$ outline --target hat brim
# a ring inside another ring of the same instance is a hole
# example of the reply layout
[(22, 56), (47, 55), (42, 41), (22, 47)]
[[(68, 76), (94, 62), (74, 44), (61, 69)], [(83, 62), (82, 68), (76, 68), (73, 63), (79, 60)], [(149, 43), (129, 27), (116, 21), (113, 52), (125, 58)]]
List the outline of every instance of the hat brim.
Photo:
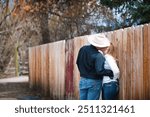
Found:
[[(88, 42), (92, 45), (96, 47), (101, 47), (102, 48), (110, 46), (110, 43), (108, 42), (106, 42), (102, 44), (101, 45), (94, 42), (93, 42), (92, 38), (88, 38)], [(107, 39), (107, 38), (106, 37), (106, 39)]]

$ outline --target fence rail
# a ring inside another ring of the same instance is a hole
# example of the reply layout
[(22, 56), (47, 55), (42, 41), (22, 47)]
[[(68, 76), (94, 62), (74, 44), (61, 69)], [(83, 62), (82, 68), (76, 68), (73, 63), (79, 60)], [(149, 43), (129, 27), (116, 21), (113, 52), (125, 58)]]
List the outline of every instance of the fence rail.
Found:
[[(79, 72), (76, 65), (76, 58), (79, 50), (82, 45), (88, 44), (87, 40), (87, 36), (76, 37), (73, 39), (65, 41), (65, 40), (47, 44), (29, 48), (29, 66), (30, 86), (33, 87), (40, 88), (44, 95), (49, 95), (53, 99), (78, 99), (79, 95), (78, 90), (78, 85), (80, 77), (79, 76)], [(107, 37), (111, 40), (115, 47), (115, 51), (114, 55), (118, 60), (118, 64), (121, 72), (120, 83), (120, 88), (119, 99), (150, 99), (150, 24), (146, 24), (144, 25), (136, 26), (105, 33)]]

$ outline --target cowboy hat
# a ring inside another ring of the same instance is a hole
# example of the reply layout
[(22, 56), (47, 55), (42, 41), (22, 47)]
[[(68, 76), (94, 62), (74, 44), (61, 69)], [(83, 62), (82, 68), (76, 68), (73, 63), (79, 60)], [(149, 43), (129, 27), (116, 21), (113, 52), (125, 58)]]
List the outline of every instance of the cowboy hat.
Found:
[(108, 38), (103, 34), (95, 34), (97, 35), (92, 35), (88, 36), (88, 42), (94, 46), (97, 47), (101, 47), (101, 48), (110, 46), (110, 42)]

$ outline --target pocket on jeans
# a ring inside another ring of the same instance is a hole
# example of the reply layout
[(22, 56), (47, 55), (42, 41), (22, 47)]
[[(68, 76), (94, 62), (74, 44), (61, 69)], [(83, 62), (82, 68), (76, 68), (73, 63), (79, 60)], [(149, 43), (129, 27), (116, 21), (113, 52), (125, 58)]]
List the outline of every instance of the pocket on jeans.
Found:
[(86, 80), (82, 79), (81, 79), (79, 83), (79, 88), (82, 89), (86, 88)]

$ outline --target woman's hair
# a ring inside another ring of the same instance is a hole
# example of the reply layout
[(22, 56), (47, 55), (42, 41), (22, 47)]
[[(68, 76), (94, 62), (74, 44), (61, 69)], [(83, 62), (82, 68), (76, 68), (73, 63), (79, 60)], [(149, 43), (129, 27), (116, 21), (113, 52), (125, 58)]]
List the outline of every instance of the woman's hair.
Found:
[(109, 48), (108, 46), (107, 54), (109, 54), (113, 56), (114, 56), (114, 46), (111, 42)]
[(109, 54), (113, 56), (116, 61), (118, 61), (115, 50), (115, 48), (113, 44), (114, 43), (110, 43), (110, 46), (108, 47), (107, 54)]

